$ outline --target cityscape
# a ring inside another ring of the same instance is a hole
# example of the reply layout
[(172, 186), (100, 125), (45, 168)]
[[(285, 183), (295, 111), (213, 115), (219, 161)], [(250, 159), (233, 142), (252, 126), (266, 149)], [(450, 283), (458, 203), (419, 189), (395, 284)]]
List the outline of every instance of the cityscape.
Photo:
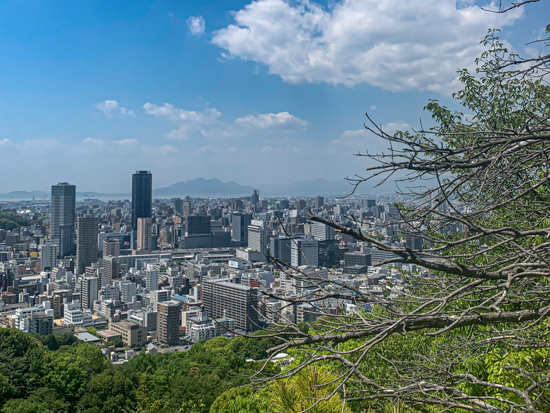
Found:
[[(315, 306), (305, 304), (289, 307), (272, 294), (287, 298), (304, 294), (308, 283), (297, 281), (280, 269), (276, 262), (301, 270), (313, 271), (340, 290), (346, 283), (381, 296), (396, 295), (402, 289), (400, 272), (387, 266), (375, 267), (371, 264), (395, 256), (310, 219), (311, 213), (377, 237), (390, 245), (421, 244), (423, 240), (412, 237), (404, 240), (398, 236), (397, 209), (392, 205), (397, 196), (359, 197), (340, 199), (317, 196), (313, 198), (263, 198), (257, 189), (247, 197), (232, 199), (207, 199), (193, 198), (153, 199), (153, 174), (149, 171), (138, 171), (131, 176), (131, 199), (104, 201), (93, 199), (76, 200), (76, 186), (65, 182), (51, 186), (51, 198), (44, 200), (0, 202), (3, 229), (0, 229), (0, 322), (3, 326), (41, 335), (71, 333), (85, 342), (97, 342), (112, 361), (123, 362), (143, 349), (152, 353), (188, 349), (199, 340), (248, 333), (282, 322), (296, 323), (315, 321), (319, 311)], [(358, 311), (349, 289), (349, 298), (315, 303), (336, 314)], [(22, 221), (10, 229), (10, 219)], [(409, 266), (408, 271), (416, 271), (416, 266)]]
[(0, 413), (550, 413), (550, 0), (142, 0), (92, 1), (3, 0), (0, 7)]

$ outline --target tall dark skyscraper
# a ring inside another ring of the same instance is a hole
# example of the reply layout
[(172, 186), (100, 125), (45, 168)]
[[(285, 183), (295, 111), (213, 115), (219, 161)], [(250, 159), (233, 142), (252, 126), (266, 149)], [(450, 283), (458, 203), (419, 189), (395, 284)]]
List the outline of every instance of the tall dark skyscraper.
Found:
[(67, 183), (60, 183), (51, 187), (50, 229), (51, 243), (58, 245), (58, 252), (61, 257), (74, 254), (75, 252), (75, 229), (76, 211), (75, 207), (76, 187)]
[(254, 191), (251, 198), (251, 202), (253, 206), (254, 206), (258, 205), (259, 201), (259, 192), (258, 190), (254, 190)]
[(77, 222), (77, 248), (76, 267), (78, 268), (79, 274), (84, 274), (86, 267), (98, 261), (98, 218), (91, 215), (79, 216)]
[(148, 171), (138, 171), (132, 175), (132, 229), (137, 231), (137, 218), (152, 218), (152, 174)]
[(240, 243), (245, 247), (248, 243), (248, 226), (251, 224), (252, 216), (251, 214), (243, 213), (234, 213), (232, 217), (232, 239)]
[(182, 198), (178, 198), (174, 199), (174, 204), (175, 212), (181, 215), (182, 213), (183, 215), (184, 206), (184, 202)]

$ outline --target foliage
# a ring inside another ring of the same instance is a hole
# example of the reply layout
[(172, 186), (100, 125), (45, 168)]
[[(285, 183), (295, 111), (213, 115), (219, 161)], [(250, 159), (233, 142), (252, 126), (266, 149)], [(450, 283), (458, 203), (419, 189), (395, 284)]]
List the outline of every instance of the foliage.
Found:
[(340, 396), (339, 392), (335, 392), (339, 381), (337, 376), (329, 372), (327, 368), (318, 369), (314, 366), (308, 368), (302, 369), (295, 375), (289, 379), (275, 382), (272, 387), (273, 412), (282, 413), (289, 412), (298, 413), (306, 410), (313, 413), (351, 413), (350, 407), (346, 406)]
[(30, 222), (27, 220), (16, 214), (8, 213), (0, 213), (0, 229), (8, 230), (12, 230), (21, 227), (29, 226)]
[[(272, 343), (269, 339), (260, 338), (248, 341), (242, 338), (228, 339), (222, 337), (198, 343), (186, 352), (152, 356), (143, 352), (124, 365), (112, 365), (95, 345), (76, 340), (72, 334), (39, 337), (12, 329), (0, 329), (0, 413), (36, 412), (41, 413), (122, 413), (138, 412), (143, 413), (207, 413), (217, 397), (227, 390), (250, 383), (250, 377), (259, 369), (259, 363), (246, 362), (246, 358), (261, 358)], [(267, 372), (275, 372), (275, 366), (268, 366)]]

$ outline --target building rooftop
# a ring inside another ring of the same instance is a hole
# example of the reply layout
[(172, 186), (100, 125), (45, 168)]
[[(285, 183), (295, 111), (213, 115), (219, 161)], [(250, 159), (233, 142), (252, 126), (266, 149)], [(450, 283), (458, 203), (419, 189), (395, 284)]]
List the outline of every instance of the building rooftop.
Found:
[(100, 340), (99, 338), (87, 332), (82, 332), (80, 333), (75, 333), (74, 336), (78, 339), (85, 342), (99, 342)]
[(223, 285), (231, 288), (238, 289), (244, 291), (248, 291), (252, 288), (243, 285), (237, 284), (231, 282), (226, 279), (215, 279), (213, 280), (205, 280), (202, 282), (207, 283), (215, 283)]
[(102, 338), (108, 341), (110, 340), (107, 340), (113, 338), (117, 337), (120, 337), (120, 334), (108, 329), (106, 330), (102, 330), (97, 332), (98, 335)]

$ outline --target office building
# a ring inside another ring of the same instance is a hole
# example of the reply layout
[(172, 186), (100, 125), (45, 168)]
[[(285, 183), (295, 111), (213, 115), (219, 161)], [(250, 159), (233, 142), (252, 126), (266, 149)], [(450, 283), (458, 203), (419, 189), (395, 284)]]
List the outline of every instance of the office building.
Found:
[(319, 222), (313, 221), (310, 224), (310, 235), (314, 238), (319, 241), (330, 240), (334, 240), (335, 236), (335, 230), (334, 228)]
[(113, 279), (119, 278), (120, 274), (120, 266), (115, 256), (108, 256), (103, 258), (103, 276), (106, 284), (111, 283)]
[(137, 250), (144, 253), (148, 253), (152, 251), (152, 218), (137, 218)]
[(119, 288), (121, 297), (121, 301), (125, 303), (129, 303), (136, 300), (135, 299), (137, 294), (137, 285), (129, 280), (119, 281)]
[(185, 236), (180, 238), (180, 248), (186, 249), (203, 248), (211, 248), (213, 245), (213, 236), (211, 226), (211, 219), (210, 215), (190, 215), (186, 217), (185, 232)]
[(299, 211), (304, 210), (306, 207), (306, 201), (304, 200), (297, 200), (296, 203), (296, 209)]
[(137, 225), (138, 218), (152, 218), (152, 174), (148, 171), (138, 171), (132, 175), (132, 229), (137, 229)]
[(235, 330), (235, 320), (228, 318), (222, 318), (214, 320), (208, 320), (208, 316), (206, 310), (197, 311), (196, 315), (188, 317), (185, 324), (186, 330), (186, 334), (189, 338), (189, 340), (196, 343), (200, 340), (207, 340), (230, 333)]
[(245, 213), (234, 213), (232, 216), (232, 239), (241, 244), (239, 245), (246, 246), (248, 243), (248, 227), (251, 223), (252, 219), (252, 215)]
[(283, 263), (290, 265), (291, 263), (291, 248), (292, 240), (287, 237), (283, 237), (279, 236), (279, 237), (270, 239), (270, 255), (275, 258), (276, 258)]
[(15, 311), (15, 328), (21, 330), (25, 330), (27, 326), (25, 323), (27, 318), (39, 314), (48, 314), (53, 316), (53, 311), (50, 307), (50, 301), (46, 301), (36, 307), (18, 308)]
[(157, 311), (149, 311), (142, 309), (140, 310), (132, 310), (128, 311), (128, 320), (133, 321), (147, 328), (148, 331), (156, 331), (157, 327)]
[(323, 206), (324, 206), (324, 197), (320, 196), (317, 196), (315, 199), (314, 204), (315, 208), (319, 209), (320, 208)]
[(58, 247), (56, 244), (46, 243), (40, 247), (41, 261), (41, 267), (42, 271), (50, 271), (57, 266)]
[(115, 333), (120, 335), (122, 340), (124, 344), (130, 347), (141, 347), (145, 345), (147, 341), (147, 327), (141, 325), (135, 322), (127, 320), (122, 320), (117, 322), (110, 322), (109, 329)]
[(318, 240), (310, 240), (296, 239), (291, 244), (291, 266), (296, 267), (306, 265), (314, 267), (319, 267), (318, 244)]
[(176, 213), (181, 215), (182, 213), (183, 215), (184, 207), (184, 202), (182, 198), (175, 198), (174, 201), (174, 208)]
[(371, 254), (367, 253), (359, 252), (347, 252), (344, 256), (345, 267), (358, 266), (365, 267), (371, 265)]
[(82, 311), (81, 304), (78, 299), (71, 302), (64, 303), (64, 325), (79, 325), (88, 324), (91, 320), (91, 315)]
[(257, 330), (259, 317), (257, 305), (258, 305), (258, 289), (232, 283), (224, 279), (210, 280), (203, 281), (203, 306), (211, 318), (223, 318), (227, 317), (235, 320), (235, 328), (247, 331)]
[(170, 290), (161, 290), (157, 289), (150, 292), (149, 297), (149, 304), (150, 304), (152, 308), (156, 308), (158, 303), (163, 302), (170, 301), (171, 295), (171, 294)]
[(330, 268), (337, 267), (340, 265), (340, 260), (339, 241), (332, 239), (330, 240), (324, 240), (318, 242), (318, 254), (319, 266)]
[(254, 251), (260, 252), (263, 261), (267, 259), (268, 236), (267, 231), (264, 227), (264, 221), (253, 220), (251, 224), (248, 227), (248, 248)]
[(424, 243), (424, 239), (420, 235), (420, 234), (415, 235), (413, 234), (407, 234), (406, 237), (406, 243), (407, 247), (413, 250), (421, 251), (423, 247)]
[(77, 222), (77, 235), (76, 266), (79, 274), (83, 274), (88, 266), (98, 261), (98, 218), (91, 215), (79, 216)]
[(52, 186), (51, 191), (50, 224), (50, 229), (51, 243), (57, 245), (59, 256), (63, 257), (75, 254), (75, 229), (76, 211), (75, 207), (76, 193), (76, 187), (67, 183), (60, 183)]
[(94, 301), (98, 299), (98, 295), (100, 287), (98, 277), (82, 277), (80, 285), (81, 297), (82, 309), (93, 310), (93, 305)]
[(54, 318), (54, 314), (45, 314), (35, 313), (26, 318), (24, 322), (25, 324), (25, 329), (27, 332), (37, 334), (43, 336), (51, 335), (53, 332)]
[(243, 204), (242, 200), (238, 199), (236, 199), (231, 201), (231, 208), (233, 211), (237, 211), (243, 208)]
[(157, 270), (150, 269), (146, 270), (145, 275), (146, 288), (150, 291), (158, 290), (159, 288), (159, 273)]
[(181, 312), (179, 304), (170, 301), (166, 302), (157, 303), (157, 340), (160, 344), (173, 345), (178, 344), (179, 340), (180, 312)]
[(113, 256), (115, 257), (120, 255), (120, 242), (117, 238), (113, 240), (107, 240), (103, 241), (103, 256), (104, 258), (108, 257)]
[(191, 215), (186, 218), (185, 230), (186, 236), (211, 236), (211, 217), (208, 215)]
[(192, 210), (192, 205), (190, 201), (186, 201), (184, 204), (184, 216), (188, 217), (189, 216), (191, 215), (193, 211)]
[(259, 203), (259, 192), (258, 190), (254, 190), (252, 195), (251, 200), (252, 206), (257, 206)]

